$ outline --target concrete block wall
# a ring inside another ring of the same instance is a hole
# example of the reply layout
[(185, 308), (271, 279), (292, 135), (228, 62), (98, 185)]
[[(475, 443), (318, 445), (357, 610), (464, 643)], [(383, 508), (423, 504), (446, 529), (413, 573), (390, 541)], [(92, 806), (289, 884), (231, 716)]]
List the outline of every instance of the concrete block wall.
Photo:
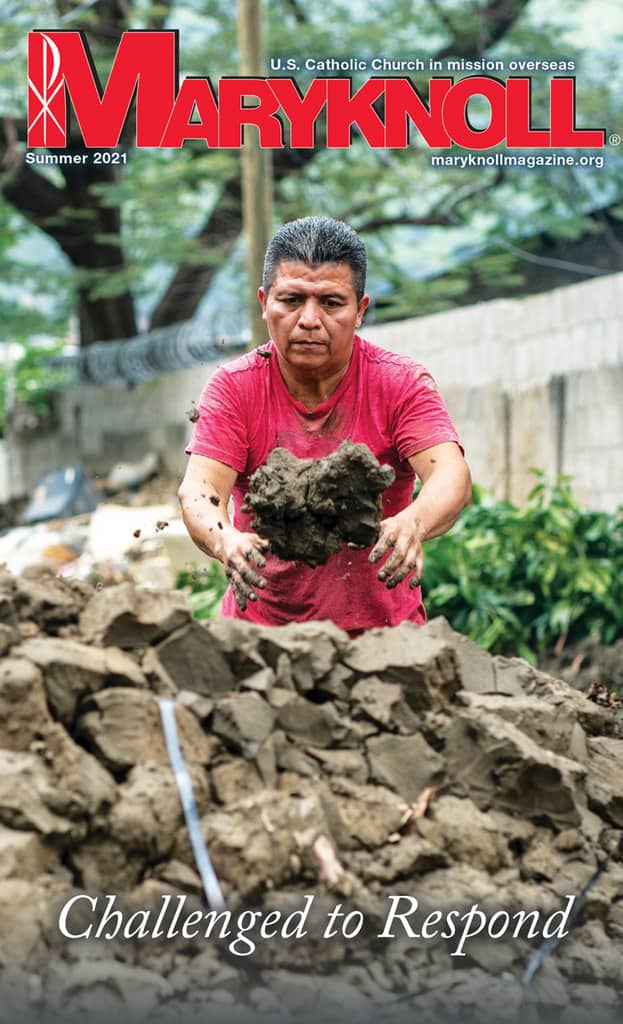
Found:
[(59, 394), (59, 433), (62, 438), (74, 440), (80, 460), (91, 469), (105, 473), (118, 461), (137, 461), (148, 451), (157, 451), (168, 469), (181, 475), (186, 461), (184, 449), (191, 427), (187, 414), (193, 400), (198, 401), (203, 385), (219, 364), (215, 363), (165, 375), (131, 388), (121, 383), (98, 387), (82, 387)]
[[(529, 467), (573, 474), (576, 495), (594, 507), (612, 509), (623, 503), (623, 274), (605, 276), (520, 300), (499, 300), (394, 323), (365, 327), (361, 332), (374, 343), (417, 359), (433, 373), (459, 430), (475, 481), (518, 504), (522, 502), (534, 483)], [(185, 412), (198, 397), (205, 381), (219, 364), (215, 363), (163, 376), (130, 389), (122, 384), (74, 389), (57, 394), (58, 431), (43, 438), (24, 438), (12, 443), (10, 487), (0, 444), (0, 501), (11, 495), (2, 492), (3, 483), (15, 495), (28, 491), (40, 473), (69, 461), (80, 461), (94, 472), (103, 473), (118, 461), (137, 460), (149, 449), (158, 452), (167, 468), (181, 475), (185, 464), (184, 445), (191, 428)]]
[(544, 469), (552, 476), (563, 472), (574, 476), (573, 488), (579, 500), (611, 511), (623, 502), (623, 274), (614, 274), (519, 300), (498, 300), (429, 316), (370, 328), (365, 333), (374, 343), (417, 358), (433, 373), (461, 434), (474, 479), (499, 495), (521, 504), (535, 481), (529, 467)]
[(567, 379), (565, 402), (564, 472), (573, 473), (575, 480), (574, 487), (579, 499), (587, 504), (612, 510), (623, 503), (623, 361), (621, 366), (601, 370), (580, 372), (572, 375)]

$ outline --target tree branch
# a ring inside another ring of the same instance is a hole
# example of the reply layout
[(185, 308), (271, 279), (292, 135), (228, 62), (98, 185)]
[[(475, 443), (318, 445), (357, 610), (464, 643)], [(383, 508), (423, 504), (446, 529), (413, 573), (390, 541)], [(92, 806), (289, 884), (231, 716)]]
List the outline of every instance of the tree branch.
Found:
[(371, 218), (364, 223), (353, 225), (359, 234), (368, 233), (389, 227), (406, 226), (439, 226), (448, 227), (455, 226), (456, 222), (447, 215), (439, 211), (430, 213), (419, 217), (404, 215)]
[(202, 228), (195, 237), (196, 242), (213, 252), (215, 248), (219, 259), (219, 267), (214, 263), (204, 265), (182, 264), (174, 275), (169, 286), (153, 312), (150, 321), (150, 330), (159, 327), (191, 318), (210, 285), (215, 274), (231, 250), (242, 229), (242, 204), (240, 179), (236, 176), (227, 182), (220, 197)]
[[(192, 317), (211, 283), (215, 274), (235, 243), (242, 229), (242, 205), (240, 176), (238, 171), (225, 184), (220, 198), (203, 226), (195, 237), (195, 241), (219, 256), (219, 266), (214, 263), (208, 265), (182, 264), (175, 273), (167, 290), (158, 303), (150, 318), (150, 329), (169, 325)], [(288, 174), (301, 170), (316, 154), (315, 150), (292, 150), (285, 149), (273, 151), (273, 179), (276, 183)]]
[(306, 14), (301, 7), (298, 0), (283, 0), (283, 5), (290, 10), (298, 24), (306, 24), (309, 20)]
[[(454, 210), (460, 205), (498, 186), (503, 181), (505, 176), (503, 170), (500, 166), (489, 180), (481, 183), (472, 187), (468, 187), (458, 191), (453, 188), (452, 197), (452, 202), (445, 209), (448, 217), (452, 218)], [(459, 222), (459, 218), (455, 218), (453, 222), (455, 224)]]
[(60, 225), (51, 225), (50, 221), (59, 216), (61, 209), (69, 203), (66, 191), (57, 187), (48, 179), (26, 164), (16, 148), (16, 143), (20, 136), (20, 124), (15, 118), (3, 117), (0, 138), (0, 163), (5, 169), (0, 180), (0, 189), (7, 200), (19, 210), (34, 225), (53, 237), (56, 242), (64, 248), (64, 233)]
[(444, 26), (453, 38), (456, 36), (456, 29), (452, 21), (447, 13), (443, 9), (438, 1), (439, 0), (429, 0), (429, 3), (439, 20)]
[(172, 0), (157, 0), (154, 6), (159, 13), (153, 14), (153, 7), (147, 22), (147, 29), (151, 31), (159, 31), (163, 29), (171, 10), (172, 4)]
[[(506, 34), (525, 9), (530, 0), (490, 0), (482, 5), (474, 4), (474, 13), (477, 17), (472, 25), (468, 20), (467, 25), (463, 24), (460, 30), (460, 34), (455, 32), (449, 43), (434, 56), (441, 60), (449, 57), (472, 59), (478, 58), (489, 48)], [(445, 26), (450, 27), (448, 21)]]
[(88, 32), (89, 42), (93, 41), (105, 47), (110, 47), (111, 42), (117, 43), (122, 31), (128, 29), (133, 5), (132, 0), (93, 0), (93, 2), (73, 2), (66, 0), (56, 0), (56, 6), (63, 24), (73, 30), (78, 30), (82, 29)]

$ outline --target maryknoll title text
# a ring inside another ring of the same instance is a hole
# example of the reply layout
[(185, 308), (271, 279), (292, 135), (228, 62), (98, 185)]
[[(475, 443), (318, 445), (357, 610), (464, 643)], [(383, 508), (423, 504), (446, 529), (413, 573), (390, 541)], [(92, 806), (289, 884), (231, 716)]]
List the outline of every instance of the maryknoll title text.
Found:
[[(383, 72), (355, 88), (349, 77), (315, 77), (303, 93), (293, 76), (277, 75), (266, 77), (221, 77), (214, 82), (208, 77), (188, 77), (178, 82), (178, 35), (176, 31), (138, 31), (123, 34), (104, 90), (99, 83), (85, 36), (81, 32), (52, 30), (29, 32), (28, 59), (28, 147), (66, 148), (68, 137), (68, 100), (73, 108), (85, 145), (91, 148), (116, 148), (133, 101), (136, 109), (136, 146), (179, 149), (187, 140), (202, 140), (209, 148), (240, 148), (245, 125), (256, 125), (262, 148), (314, 148), (320, 117), (325, 123), (324, 142), (327, 148), (349, 148), (356, 131), (373, 148), (406, 148), (413, 126), (429, 148), (444, 149), (457, 145), (467, 149), (484, 150), (503, 144), (509, 148), (602, 148), (605, 144), (605, 129), (576, 127), (576, 78), (565, 74), (549, 79), (549, 118), (545, 126), (532, 126), (532, 78), (522, 74), (503, 80), (488, 74), (473, 74), (455, 81), (450, 73), (429, 78), (425, 98), (408, 76), (387, 77)], [(490, 110), (485, 124), (472, 125), (468, 107), (478, 96)]]

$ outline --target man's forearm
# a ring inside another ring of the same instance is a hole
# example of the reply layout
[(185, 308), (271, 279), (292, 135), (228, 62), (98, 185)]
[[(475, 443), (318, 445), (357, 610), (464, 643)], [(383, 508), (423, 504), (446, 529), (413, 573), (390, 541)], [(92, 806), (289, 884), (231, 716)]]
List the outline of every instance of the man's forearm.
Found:
[(233, 528), (223, 499), (217, 495), (213, 488), (206, 492), (190, 490), (186, 491), (181, 487), (179, 495), (183, 521), (191, 538), (198, 548), (208, 556), (223, 560), (224, 548), (223, 539), (224, 531), (229, 528)]
[(254, 533), (241, 531), (231, 523), (228, 513), (228, 504), (237, 475), (236, 471), (226, 464), (198, 455), (191, 455), (183, 482), (178, 492), (184, 523), (192, 540), (202, 552), (211, 557), (217, 558), (223, 565), (236, 601), (241, 609), (245, 611), (248, 601), (257, 601), (256, 589), (263, 589), (267, 582), (258, 570), (264, 568), (266, 561), (263, 552), (268, 544)]
[(416, 498), (410, 507), (420, 539), (424, 541), (441, 535), (451, 528), (463, 509), (471, 501), (471, 479), (466, 463), (461, 472), (457, 473), (456, 467), (442, 469), (431, 475), (421, 488)]

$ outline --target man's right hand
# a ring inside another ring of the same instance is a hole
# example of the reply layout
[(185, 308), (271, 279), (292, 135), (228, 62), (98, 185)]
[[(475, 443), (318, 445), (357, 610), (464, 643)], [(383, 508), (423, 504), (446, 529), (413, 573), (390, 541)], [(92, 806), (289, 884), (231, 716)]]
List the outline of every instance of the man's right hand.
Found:
[(263, 552), (268, 548), (268, 542), (251, 532), (242, 532), (228, 524), (223, 524), (222, 532), (219, 531), (218, 555), (223, 565), (237, 603), (241, 610), (245, 610), (249, 600), (256, 601), (257, 595), (254, 588), (262, 589), (266, 588), (266, 581), (256, 568), (264, 568), (266, 561)]

